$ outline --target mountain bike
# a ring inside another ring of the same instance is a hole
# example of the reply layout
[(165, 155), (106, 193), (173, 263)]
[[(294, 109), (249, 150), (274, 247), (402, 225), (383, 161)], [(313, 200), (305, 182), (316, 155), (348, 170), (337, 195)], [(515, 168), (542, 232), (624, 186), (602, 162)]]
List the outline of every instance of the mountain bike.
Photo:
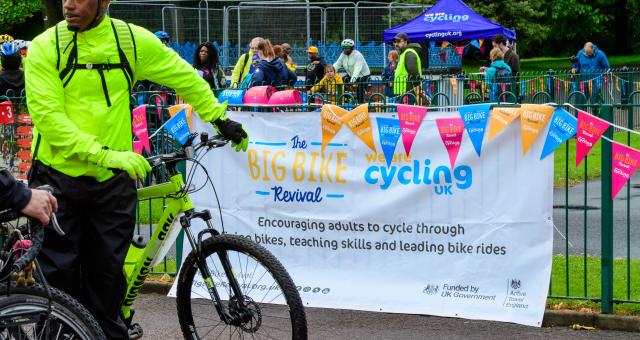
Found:
[[(0, 215), (0, 234), (4, 241), (0, 250), (0, 339), (69, 339), (100, 340), (106, 338), (99, 325), (90, 313), (75, 299), (63, 292), (48, 285), (35, 257), (41, 249), (44, 233), (44, 226), (38, 222), (31, 222), (21, 226), (13, 225), (10, 221), (17, 221), (20, 215), (11, 211), (2, 211)], [(61, 235), (65, 235), (57, 224), (54, 213), (50, 225)], [(11, 280), (12, 273), (26, 275), (15, 280)], [(51, 187), (45, 186), (37, 189), (52, 191)], [(32, 277), (33, 272), (36, 277)]]
[[(262, 246), (242, 236), (226, 234), (222, 225), (222, 232), (214, 228), (209, 210), (196, 211), (189, 194), (198, 190), (191, 187), (196, 167), (202, 168), (206, 176), (206, 183), (213, 183), (206, 168), (199, 162), (208, 151), (227, 145), (228, 141), (218, 136), (210, 139), (206, 133), (201, 133), (198, 144), (191, 146), (197, 134), (192, 134), (185, 146), (173, 153), (159, 155), (147, 158), (154, 171), (165, 168), (170, 181), (138, 189), (138, 200), (166, 198), (166, 206), (147, 245), (134, 242), (129, 250), (125, 263), (136, 263), (129, 268), (125, 268), (128, 281), (127, 292), (121, 309), (123, 318), (130, 328), (130, 337), (138, 337), (143, 334), (139, 325), (132, 323), (133, 313), (131, 307), (152, 266), (155, 257), (166, 240), (174, 221), (178, 221), (192, 249), (180, 269), (177, 280), (177, 309), (180, 326), (185, 339), (232, 338), (307, 339), (307, 326), (305, 312), (300, 296), (292, 279), (277, 258)], [(193, 166), (186, 175), (186, 183), (177, 167), (178, 163), (190, 160)], [(192, 219), (202, 219), (206, 224), (206, 228), (195, 235), (191, 228)]]

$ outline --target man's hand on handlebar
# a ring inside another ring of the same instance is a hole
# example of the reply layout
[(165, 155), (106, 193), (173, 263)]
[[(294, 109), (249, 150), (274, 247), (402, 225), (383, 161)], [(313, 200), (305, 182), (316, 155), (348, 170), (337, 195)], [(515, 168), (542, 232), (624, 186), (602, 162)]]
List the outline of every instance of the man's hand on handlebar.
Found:
[(31, 189), (31, 198), (27, 205), (21, 211), (22, 214), (39, 220), (44, 225), (48, 225), (50, 221), (50, 216), (57, 211), (58, 207), (57, 200), (52, 194), (45, 190)]
[(246, 151), (248, 144), (249, 138), (247, 133), (244, 129), (241, 124), (232, 120), (228, 119), (219, 119), (215, 121), (214, 120), (213, 125), (217, 132), (227, 139), (231, 140), (232, 144), (236, 151)]

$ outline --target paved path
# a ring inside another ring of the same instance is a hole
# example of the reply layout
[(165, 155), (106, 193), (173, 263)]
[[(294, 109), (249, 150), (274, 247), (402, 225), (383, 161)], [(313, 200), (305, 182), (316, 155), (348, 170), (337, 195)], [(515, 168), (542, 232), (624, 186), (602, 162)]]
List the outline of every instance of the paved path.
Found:
[[(586, 253), (593, 256), (601, 256), (601, 215), (600, 205), (601, 189), (600, 180), (587, 181), (587, 194), (586, 227), (585, 226), (585, 217), (584, 202), (585, 184), (580, 184), (569, 189), (568, 202), (569, 209), (568, 216), (568, 239), (571, 244), (567, 248), (564, 237), (558, 232), (554, 232), (554, 254), (564, 254), (568, 248), (568, 254), (585, 254), (584, 235), (587, 235)], [(625, 186), (614, 200), (614, 257), (627, 257), (627, 206), (628, 200)], [(631, 181), (630, 222), (630, 257), (640, 259), (640, 188), (633, 188), (633, 185), (640, 186), (640, 172), (636, 172)], [(554, 223), (562, 234), (567, 234), (565, 214), (565, 208), (555, 208), (554, 213)], [(554, 206), (564, 206), (566, 197), (565, 188), (554, 190)]]
[[(310, 339), (325, 340), (366, 340), (383, 339), (387, 340), (436, 339), (506, 339), (557, 339), (561, 340), (618, 339), (640, 339), (640, 333), (614, 331), (590, 330), (575, 331), (567, 327), (537, 328), (506, 323), (435, 317), (418, 315), (396, 314), (313, 308), (307, 308), (307, 314)], [(141, 294), (136, 302), (136, 321), (142, 325), (145, 333), (144, 339), (182, 339), (176, 314), (175, 299), (156, 294)]]

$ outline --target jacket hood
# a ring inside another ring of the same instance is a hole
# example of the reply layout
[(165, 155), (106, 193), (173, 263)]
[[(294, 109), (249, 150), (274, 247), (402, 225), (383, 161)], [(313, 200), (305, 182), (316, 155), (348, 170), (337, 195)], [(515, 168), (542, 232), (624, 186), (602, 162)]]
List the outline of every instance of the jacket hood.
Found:
[(599, 51), (598, 47), (594, 44), (593, 45), (594, 51), (593, 55), (589, 56), (586, 55), (584, 48), (579, 51), (578, 54), (582, 54), (584, 57), (589, 58), (593, 58), (598, 55)]
[(409, 43), (407, 46), (407, 48), (410, 48), (414, 50), (419, 53), (421, 52), (422, 48), (420, 44), (416, 43)]
[(504, 60), (499, 59), (501, 60), (496, 60), (493, 62), (492, 62), (490, 66), (492, 67), (499, 68), (510, 68), (504, 61)]
[(274, 58), (274, 59), (270, 61), (264, 60), (260, 61), (259, 65), (258, 66), (264, 69), (265, 72), (272, 72), (276, 74), (280, 73), (284, 70), (285, 66), (281, 59), (277, 57)]

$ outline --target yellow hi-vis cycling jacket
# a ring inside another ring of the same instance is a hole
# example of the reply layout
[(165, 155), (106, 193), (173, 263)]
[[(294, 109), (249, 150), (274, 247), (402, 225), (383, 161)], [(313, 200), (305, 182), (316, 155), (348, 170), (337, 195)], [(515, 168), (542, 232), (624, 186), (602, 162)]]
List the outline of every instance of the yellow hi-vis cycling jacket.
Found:
[[(71, 177), (90, 176), (101, 182), (113, 177), (113, 172), (88, 161), (101, 149), (106, 148), (118, 151), (132, 151), (132, 136), (130, 102), (130, 89), (137, 80), (149, 80), (174, 89), (179, 96), (192, 105), (204, 121), (212, 121), (224, 115), (227, 103), (219, 104), (206, 81), (185, 61), (150, 32), (135, 25), (126, 26), (123, 22), (105, 16), (99, 25), (87, 31), (76, 33), (68, 30), (63, 22), (39, 35), (31, 43), (25, 69), (25, 78), (28, 109), (35, 126), (32, 150), (36, 149), (36, 142), (40, 139), (35, 159)], [(67, 63), (75, 40), (77, 48), (77, 68), (61, 79), (61, 71)], [(93, 65), (118, 65), (124, 50), (134, 79), (129, 79), (124, 69), (107, 67), (99, 70)], [(70, 36), (68, 45), (57, 49), (56, 39), (62, 40)], [(115, 35), (117, 26), (120, 33), (125, 26), (127, 35), (121, 34)], [(134, 53), (127, 53), (126, 43)], [(119, 44), (115, 43), (118, 36)]]

